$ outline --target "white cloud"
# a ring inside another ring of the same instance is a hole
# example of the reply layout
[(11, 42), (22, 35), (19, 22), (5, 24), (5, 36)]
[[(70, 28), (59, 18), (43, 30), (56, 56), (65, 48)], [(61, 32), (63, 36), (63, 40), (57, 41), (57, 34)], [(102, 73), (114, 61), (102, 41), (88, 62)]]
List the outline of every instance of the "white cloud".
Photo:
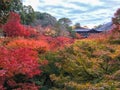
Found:
[(74, 2), (72, 1), (77, 2), (85, 4), (88, 4), (92, 6), (99, 6), (100, 4), (100, 6), (104, 4), (104, 3), (99, 0), (78, 0), (80, 1), (76, 0), (66, 0), (69, 1)]
[[(65, 1), (61, 0), (44, 0), (45, 5), (46, 4), (47, 5), (56, 5), (61, 4)], [(39, 0), (40, 2), (43, 1), (43, 0)]]
[(26, 5), (30, 5), (35, 9), (33, 10), (38, 10), (38, 7), (40, 4), (39, 0), (23, 0), (23, 4)]

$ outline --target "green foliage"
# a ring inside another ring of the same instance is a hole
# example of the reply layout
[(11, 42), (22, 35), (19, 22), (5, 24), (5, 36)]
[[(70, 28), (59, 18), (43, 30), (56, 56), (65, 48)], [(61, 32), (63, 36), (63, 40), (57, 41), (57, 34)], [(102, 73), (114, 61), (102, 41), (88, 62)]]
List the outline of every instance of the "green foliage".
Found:
[(0, 23), (3, 23), (1, 24), (5, 23), (9, 14), (11, 2), (10, 0), (6, 1), (4, 0), (0, 0)]
[(120, 8), (118, 8), (118, 9), (114, 15), (113, 19), (112, 17), (112, 22), (115, 24), (120, 24)]
[(21, 12), (22, 8), (23, 8), (22, 1), (23, 0), (1, 0), (0, 3), (0, 23), (3, 23), (4, 24), (7, 20), (10, 12), (12, 11), (13, 12), (17, 12), (17, 13)]
[(0, 23), (4, 23), (2, 24), (6, 23), (7, 20), (10, 12), (13, 11), (11, 12), (15, 12), (19, 14), (20, 14), (21, 18), (21, 22), (24, 24), (28, 24), (27, 25), (32, 23), (35, 18), (34, 12), (33, 8), (29, 5), (30, 6), (23, 6), (22, 0), (1, 0), (0, 3)]
[(69, 27), (72, 22), (69, 18), (60, 18), (58, 21), (59, 23), (63, 25), (67, 28)]
[(82, 27), (80, 25), (80, 23), (75, 23), (74, 27), (75, 25), (75, 29)]
[(21, 18), (21, 22), (26, 25), (30, 25), (32, 22), (33, 24), (33, 22), (35, 19), (35, 13), (32, 7), (33, 6), (28, 5), (30, 6), (23, 6), (22, 11), (21, 13), (20, 11)]
[(11, 0), (10, 7), (10, 11), (17, 12), (19, 13), (22, 9), (23, 7), (22, 0)]
[(53, 90), (64, 90), (62, 89), (69, 90), (89, 90), (87, 89), (94, 90), (102, 90), (100, 89), (107, 90), (117, 90), (117, 88), (119, 88), (120, 81), (119, 78), (120, 63), (120, 59), (119, 55), (120, 55), (118, 48), (120, 48), (118, 44), (114, 44), (117, 46), (115, 46), (112, 44), (99, 42), (97, 41), (86, 39), (84, 40), (79, 40), (75, 42), (72, 46), (67, 47), (63, 50), (60, 50), (55, 53), (46, 53), (44, 57), (45, 60), (46, 58), (49, 62), (49, 63), (45, 68), (44, 66), (44, 71), (49, 77), (52, 82), (52, 86), (50, 88)]
[(113, 44), (120, 44), (120, 39), (115, 39), (117, 40), (111, 40), (110, 43)]

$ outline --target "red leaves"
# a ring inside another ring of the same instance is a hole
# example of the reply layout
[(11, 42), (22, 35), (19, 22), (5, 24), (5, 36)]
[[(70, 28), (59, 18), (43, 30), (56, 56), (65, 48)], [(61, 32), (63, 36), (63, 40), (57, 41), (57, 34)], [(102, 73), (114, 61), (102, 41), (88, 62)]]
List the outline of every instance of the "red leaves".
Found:
[(20, 16), (18, 14), (11, 12), (9, 18), (8, 22), (4, 25), (3, 30), (6, 35), (7, 36), (12, 37), (21, 36), (28, 37), (29, 35), (29, 31), (27, 31), (25, 27), (21, 24), (20, 23)]
[(9, 16), (8, 23), (10, 21), (18, 23), (20, 23), (20, 18), (19, 14), (12, 12), (11, 12)]
[(1, 69), (2, 67), (2, 70), (6, 70), (6, 75), (7, 77), (11, 77), (15, 75), (20, 74), (27, 75), (29, 77), (33, 77), (35, 75), (40, 74), (41, 71), (39, 69), (39, 65), (37, 61), (38, 59), (37, 52), (34, 51), (30, 49), (25, 48), (21, 48), (12, 50), (7, 50), (9, 49), (3, 48), (1, 46), (0, 51), (1, 51), (0, 54), (0, 63), (1, 61), (0, 66)]
[(5, 87), (4, 89), (3, 85), (0, 84), (0, 90), (5, 90)]
[(50, 50), (53, 50), (51, 51), (55, 50), (64, 48), (64, 47), (69, 45), (73, 43), (74, 41), (74, 39), (66, 37), (61, 36), (53, 38), (54, 37), (46, 36), (43, 36), (39, 37), (40, 39), (46, 41), (49, 45)]
[(6, 70), (0, 70), (0, 90), (4, 90), (3, 86), (5, 79)]
[(29, 39), (21, 38), (17, 39), (19, 38), (9, 41), (11, 42), (7, 43), (6, 47), (11, 48), (22, 48), (20, 47), (25, 48), (30, 48), (30, 49), (38, 51), (39, 53), (43, 53), (47, 51), (51, 50), (51, 51), (64, 48), (64, 46), (67, 46), (73, 43), (74, 41), (75, 40), (70, 38), (64, 37), (57, 37), (55, 38), (47, 36), (43, 36), (39, 37), (37, 40), (33, 39)]
[[(48, 61), (47, 60), (41, 61), (38, 62), (39, 59), (38, 54), (36, 51), (30, 48), (25, 48), (21, 47), (17, 48), (12, 48), (8, 49), (4, 47), (0, 47), (0, 90), (4, 90), (4, 87), (8, 89), (10, 88), (8, 87), (12, 88), (11, 90), (38, 90), (39, 87), (35, 85), (32, 81), (30, 82), (28, 82), (30, 78), (32, 78), (36, 75), (42, 74), (40, 73), (42, 72), (40, 68), (42, 66), (44, 66), (48, 64)], [(4, 86), (4, 83), (8, 84), (6, 85), (8, 86)], [(14, 87), (18, 87), (16, 88), (14, 89)], [(21, 77), (21, 82), (20, 80)]]
[(11, 48), (22, 48), (20, 47), (25, 48), (29, 48), (33, 50), (39, 51), (40, 52), (44, 52), (49, 50), (49, 45), (46, 41), (40, 40), (28, 39), (20, 38), (18, 39), (12, 40), (12, 41), (8, 43), (6, 47)]
[(69, 45), (73, 43), (75, 41), (73, 39), (65, 37), (60, 36), (56, 38), (53, 38), (50, 43), (50, 46), (51, 50), (61, 49), (64, 48), (64, 47)]
[(11, 12), (9, 18), (9, 19), (5, 25), (3, 26), (3, 30), (6, 36), (11, 37), (19, 37), (17, 36), (24, 37), (28, 37), (33, 36), (31, 37), (35, 36), (34, 37), (38, 34), (37, 33), (33, 28), (25, 26), (20, 23), (20, 16), (17, 14), (13, 12)]
[(6, 70), (0, 70), (0, 77), (4, 76), (6, 72)]
[(84, 39), (84, 35), (83, 37), (81, 34), (76, 33), (76, 39)]
[(41, 73), (41, 71), (39, 67), (40, 67), (40, 64), (38, 62), (38, 56), (37, 52), (32, 50), (33, 49), (25, 48), (9, 49), (2, 47), (0, 47), (0, 90), (4, 90), (3, 86), (6, 81), (7, 81), (7, 84), (11, 87), (17, 87), (15, 86), (20, 87), (15, 90), (38, 90), (38, 88), (35, 84), (31, 83), (28, 83), (24, 81), (24, 83), (17, 83), (15, 80), (14, 82), (14, 77), (17, 75), (25, 75), (26, 78), (24, 78), (24, 80), (27, 79), (28, 78), (32, 78), (32, 77)]

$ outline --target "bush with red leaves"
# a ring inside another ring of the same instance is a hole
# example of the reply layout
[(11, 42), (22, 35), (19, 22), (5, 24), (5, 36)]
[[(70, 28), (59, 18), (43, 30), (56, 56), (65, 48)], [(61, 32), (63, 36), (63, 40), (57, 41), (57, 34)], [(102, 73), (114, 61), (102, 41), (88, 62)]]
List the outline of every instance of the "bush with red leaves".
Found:
[(6, 36), (12, 37), (21, 36), (28, 37), (30, 35), (29, 32), (30, 31), (27, 31), (25, 27), (21, 24), (20, 23), (20, 16), (17, 14), (13, 12), (11, 12), (9, 18), (7, 22), (3, 27), (3, 32), (4, 32)]
[[(19, 78), (17, 78), (18, 80), (21, 76), (22, 77), (24, 76), (23, 80), (21, 88), (22, 87), (26, 88), (23, 86), (27, 86), (23, 84), (26, 83), (27, 79), (31, 78), (36, 75), (39, 75), (41, 72), (40, 68), (40, 64), (38, 62), (38, 56), (37, 52), (32, 50), (33, 49), (23, 48), (13, 49), (9, 49), (2, 47), (0, 47), (0, 90), (5, 90), (1, 88), (3, 88), (3, 85), (6, 89), (8, 87), (4, 86), (4, 84), (6, 81), (10, 88), (11, 87), (15, 87), (17, 85), (18, 87), (19, 83), (14, 80), (17, 75), (19, 75)], [(25, 89), (28, 90), (37, 90), (37, 89)], [(28, 85), (28, 88), (30, 87), (33, 88), (31, 85)], [(24, 90), (22, 89), (15, 89), (18, 90)], [(20, 81), (22, 81), (22, 80), (23, 79), (19, 80)], [(32, 84), (31, 82), (30, 84)], [(37, 88), (37, 86), (35, 87)]]
[(39, 37), (40, 39), (45, 41), (50, 44), (49, 45), (50, 50), (53, 50), (51, 51), (61, 49), (65, 47), (66, 46), (68, 46), (74, 42), (74, 39), (66, 37), (61, 36), (53, 38), (54, 37), (46, 36), (43, 35)]
[(17, 39), (19, 38), (12, 40), (8, 43), (7, 43), (6, 47), (11, 48), (30, 48), (30, 49), (38, 51), (39, 53), (43, 53), (49, 50), (49, 45), (46, 41), (42, 40), (40, 40), (29, 39), (21, 38)]
[(40, 74), (41, 71), (39, 69), (38, 58), (37, 54), (38, 56), (37, 52), (34, 51), (30, 49), (25, 48), (21, 48), (10, 50), (7, 49), (3, 47), (1, 47), (0, 50), (1, 51), (0, 54), (0, 63), (1, 61), (0, 66), (0, 68), (5, 71), (5, 76), (7, 77), (11, 77), (15, 75), (20, 74), (27, 75), (29, 77), (33, 77), (35, 75)]
[(37, 34), (38, 33), (34, 30), (36, 29), (34, 29), (29, 26), (28, 27), (21, 24), (20, 22), (20, 18), (19, 14), (12, 12), (11, 11), (9, 18), (7, 22), (3, 27), (3, 31), (5, 35), (5, 36), (12, 37), (18, 37), (16, 36), (25, 37), (35, 37)]

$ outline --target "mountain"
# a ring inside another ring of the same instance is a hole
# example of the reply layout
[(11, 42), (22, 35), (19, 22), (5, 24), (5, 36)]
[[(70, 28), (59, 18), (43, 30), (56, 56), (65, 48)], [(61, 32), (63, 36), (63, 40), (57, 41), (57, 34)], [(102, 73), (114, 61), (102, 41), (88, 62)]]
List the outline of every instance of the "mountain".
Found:
[(111, 29), (113, 24), (112, 22), (107, 22), (109, 23), (104, 24), (97, 28), (95, 28), (95, 30), (100, 31), (106, 31)]

